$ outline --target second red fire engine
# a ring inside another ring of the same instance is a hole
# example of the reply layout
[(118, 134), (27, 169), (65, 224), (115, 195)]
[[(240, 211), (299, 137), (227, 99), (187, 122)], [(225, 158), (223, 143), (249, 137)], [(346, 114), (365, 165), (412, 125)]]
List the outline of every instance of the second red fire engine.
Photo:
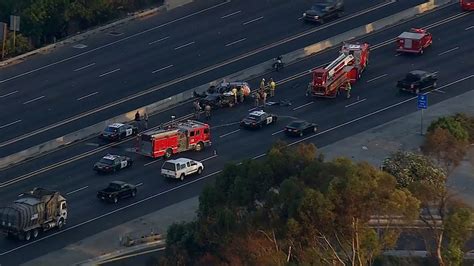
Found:
[(365, 43), (357, 43), (353, 44), (345, 43), (340, 51), (340, 55), (326, 67), (313, 70), (313, 79), (308, 88), (308, 94), (312, 96), (319, 97), (334, 98), (339, 94), (340, 90), (347, 90), (348, 86), (356, 82), (361, 77), (361, 73), (365, 70), (369, 62), (369, 44)]
[(183, 123), (179, 123), (175, 126), (165, 129), (161, 129), (143, 133), (138, 136), (138, 142), (137, 153), (154, 158), (164, 157), (169, 158), (173, 154), (179, 153), (185, 151), (191, 150), (200, 151), (204, 149), (204, 147), (211, 145), (210, 129), (209, 125), (198, 121), (189, 120), (189, 121)]

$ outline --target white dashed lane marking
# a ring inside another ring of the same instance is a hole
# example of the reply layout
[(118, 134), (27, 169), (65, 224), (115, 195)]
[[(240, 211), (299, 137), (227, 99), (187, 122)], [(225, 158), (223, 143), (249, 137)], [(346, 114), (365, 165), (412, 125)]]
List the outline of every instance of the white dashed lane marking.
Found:
[(243, 25), (246, 25), (260, 20), (263, 19), (263, 15), (262, 17), (257, 18), (243, 23)]
[(27, 101), (23, 103), (25, 105), (39, 100), (45, 97), (46, 96), (41, 96), (36, 98), (35, 98), (31, 100)]
[(16, 121), (3, 125), (0, 126), (0, 129), (5, 128), (7, 127), (21, 122), (23, 120), (16, 120)]
[(100, 77), (101, 77), (111, 74), (115, 72), (120, 71), (120, 68), (104, 73), (99, 76)]
[(92, 93), (78, 98), (76, 99), (79, 101), (89, 97), (93, 96), (99, 93), (100, 92), (94, 92)]
[(2, 98), (10, 96), (19, 92), (20, 91), (15, 91), (8, 93), (0, 96), (0, 98)]
[(235, 15), (241, 13), (240, 9), (239, 11), (234, 12), (223, 16), (220, 18), (222, 19)]

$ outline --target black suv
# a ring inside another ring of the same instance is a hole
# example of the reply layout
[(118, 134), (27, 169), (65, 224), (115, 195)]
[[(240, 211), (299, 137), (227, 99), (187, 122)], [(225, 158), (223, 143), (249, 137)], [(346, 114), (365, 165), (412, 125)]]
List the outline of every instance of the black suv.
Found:
[(121, 199), (130, 197), (132, 198), (136, 196), (137, 190), (136, 186), (120, 181), (112, 181), (108, 186), (108, 187), (99, 191), (98, 190), (97, 197), (101, 200), (116, 203)]
[(402, 91), (418, 94), (422, 91), (429, 88), (435, 88), (437, 85), (437, 76), (435, 73), (431, 73), (426, 71), (419, 70), (415, 70), (410, 72), (406, 75), (404, 79), (397, 81), (397, 87)]
[(331, 19), (338, 18), (342, 16), (344, 12), (344, 0), (327, 0), (325, 1), (321, 1), (314, 4), (310, 9), (303, 13), (303, 17), (304, 21), (309, 21), (316, 22), (322, 24)]

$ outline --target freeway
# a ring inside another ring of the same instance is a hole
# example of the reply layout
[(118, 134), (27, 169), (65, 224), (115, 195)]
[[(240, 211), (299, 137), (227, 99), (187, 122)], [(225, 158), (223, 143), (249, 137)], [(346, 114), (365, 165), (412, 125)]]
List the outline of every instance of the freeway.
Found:
[[(421, 69), (438, 72), (439, 78), (438, 89), (430, 94), (430, 105), (474, 89), (474, 63), (466, 58), (467, 53), (474, 50), (474, 45), (470, 40), (473, 28), (473, 14), (459, 12), (457, 6), (452, 6), (377, 33), (362, 39), (372, 44), (371, 62), (362, 79), (353, 88), (353, 97), (349, 99), (339, 98), (332, 100), (311, 99), (304, 96), (306, 85), (310, 78), (308, 70), (316, 66), (328, 63), (337, 56), (337, 50), (333, 49), (286, 67), (284, 71), (271, 74), (278, 83), (276, 98), (291, 100), (293, 105), (289, 107), (268, 107), (269, 111), (281, 115), (278, 124), (255, 132), (241, 131), (236, 123), (251, 109), (251, 103), (214, 112), (211, 122), (214, 146), (200, 153), (188, 152), (181, 155), (204, 161), (206, 168), (202, 176), (191, 178), (182, 182), (172, 182), (159, 177), (160, 161), (141, 157), (130, 152), (134, 141), (124, 141), (117, 145), (104, 145), (93, 138), (6, 170), (0, 175), (0, 190), (3, 202), (10, 202), (20, 193), (37, 185), (62, 191), (69, 199), (70, 217), (67, 227), (61, 231), (47, 233), (39, 239), (29, 243), (12, 242), (5, 239), (0, 239), (0, 260), (8, 265), (15, 265), (60, 248), (106, 229), (199, 194), (202, 188), (213, 181), (226, 163), (238, 162), (244, 159), (257, 159), (263, 157), (271, 144), (280, 139), (294, 145), (303, 141), (313, 142), (320, 147), (415, 111), (416, 101), (413, 95), (399, 95), (394, 85), (408, 70)], [(421, 56), (396, 56), (392, 39), (402, 31), (413, 26), (424, 26), (432, 32), (435, 40), (434, 45)], [(139, 185), (137, 198), (123, 201), (115, 205), (99, 203), (94, 193), (115, 178)], [(136, 160), (133, 167), (114, 175), (98, 176), (91, 170), (93, 163), (106, 153), (128, 154)], [(287, 138), (281, 134), (281, 129), (295, 117), (320, 124), (320, 132), (300, 139)], [(181, 118), (189, 113), (190, 106), (181, 106), (149, 118), (152, 127), (170, 119), (171, 114)], [(255, 86), (259, 79), (248, 81)]]
[[(386, 16), (423, 2), (419, 0), (397, 1), (372, 1), (352, 0), (346, 1), (347, 16), (321, 27), (301, 22), (300, 17), (310, 4), (307, 0), (283, 1), (220, 1), (214, 0), (171, 11), (137, 23), (128, 24), (107, 32), (92, 36), (85, 40), (58, 49), (49, 54), (34, 57), (23, 63), (2, 69), (0, 73), (0, 102), (2, 107), (0, 114), (0, 156), (4, 156), (27, 148), (167, 97), (196, 86), (238, 71), (285, 53)], [(156, 85), (155, 89), (145, 92), (149, 88)]]

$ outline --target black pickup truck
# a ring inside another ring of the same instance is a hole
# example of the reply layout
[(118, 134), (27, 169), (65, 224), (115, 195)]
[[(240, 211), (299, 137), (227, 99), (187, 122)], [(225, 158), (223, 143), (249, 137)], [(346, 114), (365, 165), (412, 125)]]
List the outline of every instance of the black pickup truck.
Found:
[(97, 197), (102, 200), (111, 202), (116, 203), (121, 199), (131, 197), (135, 197), (137, 192), (136, 186), (120, 181), (112, 181), (107, 188), (101, 190), (97, 193)]
[(419, 70), (415, 70), (410, 72), (406, 75), (404, 79), (398, 81), (397, 86), (400, 91), (411, 92), (409, 93), (419, 94), (420, 92), (430, 88), (436, 88), (437, 84), (437, 77), (436, 73), (432, 73), (425, 71)]
[(344, 0), (321, 0), (315, 3), (314, 3), (312, 7), (303, 13), (303, 17), (304, 21), (316, 22), (322, 24), (329, 20), (341, 17), (344, 13)]

